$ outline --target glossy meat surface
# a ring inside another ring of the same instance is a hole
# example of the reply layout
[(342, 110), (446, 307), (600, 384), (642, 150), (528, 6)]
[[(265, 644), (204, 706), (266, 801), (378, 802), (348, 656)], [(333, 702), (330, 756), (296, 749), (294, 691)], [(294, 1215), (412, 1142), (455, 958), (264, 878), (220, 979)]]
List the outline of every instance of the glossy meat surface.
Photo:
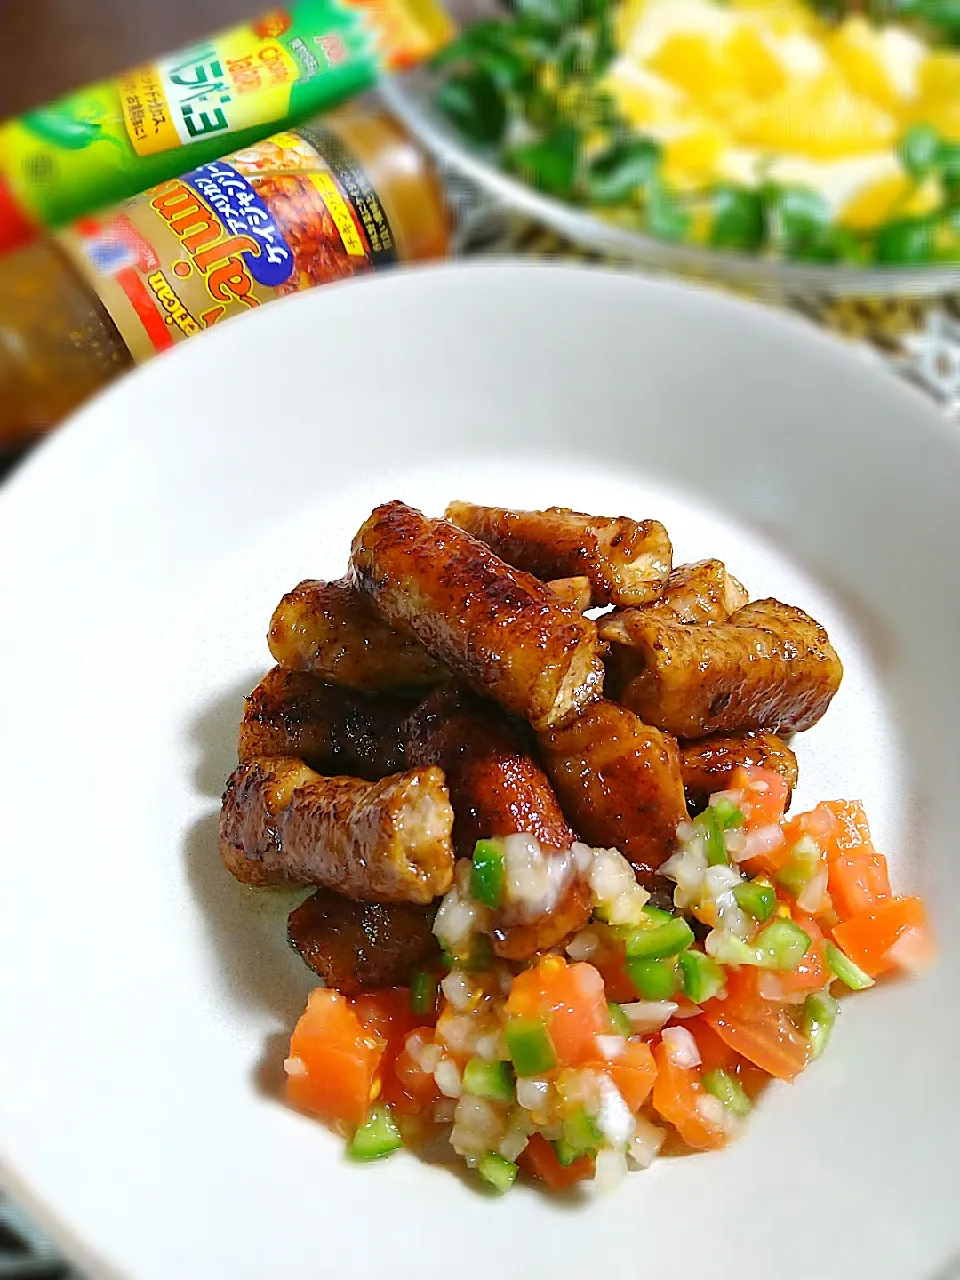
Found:
[(241, 882), (252, 885), (287, 884), (318, 885), (364, 901), (405, 901), (424, 904), (450, 889), (453, 874), (452, 811), (442, 771), (436, 768), (414, 769), (372, 783), (349, 777), (324, 778), (296, 758), (260, 757), (241, 764), (227, 782), (220, 818), (220, 851), (225, 865)]
[(577, 576), (550, 580), (547, 585), (562, 602), (580, 613), (586, 612), (592, 605), (592, 594), (590, 580), (584, 576)]
[(682, 775), (688, 803), (693, 808), (702, 808), (710, 795), (729, 788), (734, 770), (739, 767), (759, 767), (780, 773), (792, 791), (797, 784), (798, 768), (796, 755), (783, 739), (771, 733), (751, 732), (738, 735), (719, 734), (701, 739), (679, 743)]
[(402, 730), (412, 699), (393, 696), (376, 697), (324, 683), (308, 673), (276, 667), (268, 672), (246, 700), (239, 732), (238, 756), (241, 763), (255, 757), (275, 755), (298, 757), (320, 772), (357, 776), (372, 781), (406, 768)]
[(432, 520), (399, 501), (377, 508), (355, 536), (350, 556), (355, 584), (369, 594), (390, 624), (415, 634), (432, 657), (453, 672), (465, 684), (529, 720), (537, 728), (547, 728), (571, 718), (602, 691), (603, 670), (595, 624), (562, 604), (543, 582), (504, 563), (481, 542), (444, 520)]
[(292, 670), (308, 672), (329, 683), (365, 691), (378, 691), (437, 684), (447, 676), (413, 636), (396, 630), (386, 622), (369, 597), (357, 591), (346, 579), (328, 582), (307, 579), (282, 598), (273, 615), (268, 634), (269, 649), (277, 664)]
[(687, 817), (677, 744), (672, 738), (643, 723), (634, 713), (606, 699), (591, 705), (579, 719), (568, 726), (538, 736), (541, 759), (567, 817), (585, 841), (595, 847), (616, 848), (628, 858), (642, 878), (646, 878), (674, 851), (677, 825)]
[(707, 559), (679, 566), (672, 571), (661, 595), (652, 608), (658, 611), (667, 611), (679, 621), (690, 624), (722, 621), (748, 603), (748, 593), (742, 584), (727, 571), (724, 563), (716, 559)]
[(412, 971), (440, 959), (440, 948), (431, 931), (435, 908), (407, 903), (376, 903), (358, 902), (321, 888), (289, 915), (288, 939), (307, 965), (329, 985), (348, 995), (361, 990), (379, 989), (408, 984)]
[(715, 733), (763, 729), (773, 731), (803, 731), (817, 722), (825, 712), (842, 679), (842, 665), (823, 628), (800, 609), (767, 598), (747, 605), (724, 622), (689, 626), (662, 615), (657, 611), (629, 610), (601, 619), (601, 633), (611, 646), (606, 663), (610, 693), (646, 721), (680, 738), (699, 738)]
[[(454, 845), (458, 857), (472, 858), (477, 840), (523, 833), (532, 835), (545, 850), (567, 851), (577, 838), (566, 821), (549, 780), (530, 754), (532, 747), (527, 726), (510, 719), (494, 705), (452, 690), (435, 690), (411, 716), (407, 728), (407, 754), (411, 765), (437, 765), (444, 770), (454, 812)], [(583, 886), (576, 882), (553, 914), (521, 923), (494, 920), (494, 950), (503, 957), (520, 959), (554, 946), (586, 923), (590, 913), (589, 895)]]
[(449, 504), (445, 517), (487, 544), (501, 559), (544, 580), (584, 576), (590, 581), (593, 605), (641, 605), (658, 597), (672, 568), (672, 547), (665, 528), (656, 520), (636, 521), (627, 517), (600, 517), (556, 507), (537, 512), (480, 506), (463, 501)]

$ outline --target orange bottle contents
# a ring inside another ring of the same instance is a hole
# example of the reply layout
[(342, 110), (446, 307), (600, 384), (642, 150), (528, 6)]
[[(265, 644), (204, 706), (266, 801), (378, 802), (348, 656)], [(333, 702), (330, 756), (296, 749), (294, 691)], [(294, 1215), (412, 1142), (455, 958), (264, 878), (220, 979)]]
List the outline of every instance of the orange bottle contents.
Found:
[(353, 104), (164, 183), (112, 209), (80, 221), (50, 241), (35, 244), (0, 261), (0, 449), (19, 446), (53, 427), (62, 417), (125, 370), (197, 333), (279, 297), (399, 262), (443, 258), (448, 248), (448, 219), (442, 191), (429, 159), (409, 134), (384, 112)]

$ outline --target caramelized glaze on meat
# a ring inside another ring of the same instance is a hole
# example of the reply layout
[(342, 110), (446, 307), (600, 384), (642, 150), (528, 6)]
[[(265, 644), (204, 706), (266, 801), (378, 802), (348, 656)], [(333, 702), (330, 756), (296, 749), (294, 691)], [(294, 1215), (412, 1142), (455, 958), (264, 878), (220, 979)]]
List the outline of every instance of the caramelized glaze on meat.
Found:
[[(411, 716), (407, 728), (407, 753), (410, 764), (439, 766), (444, 770), (454, 812), (454, 846), (459, 857), (471, 858), (477, 840), (523, 833), (532, 835), (544, 850), (568, 851), (577, 837), (568, 825), (548, 779), (529, 754), (532, 747), (527, 726), (506, 716), (492, 704), (451, 689), (436, 689)], [(521, 959), (555, 946), (590, 919), (590, 900), (586, 888), (576, 880), (555, 912), (524, 924), (494, 920), (494, 950), (503, 957)]]
[(742, 584), (727, 571), (722, 561), (715, 559), (707, 559), (679, 566), (672, 571), (661, 595), (652, 607), (656, 611), (665, 611), (682, 623), (693, 624), (722, 621), (748, 603), (748, 593)]
[(228, 780), (221, 811), (220, 850), (225, 865), (241, 882), (252, 885), (297, 884), (322, 886), (361, 900), (404, 901), (424, 904), (451, 888), (453, 868), (452, 828), (453, 814), (442, 771), (436, 768), (416, 769), (374, 782), (345, 777), (323, 778), (295, 758), (265, 757), (244, 762)]
[(563, 603), (581, 613), (585, 612), (593, 605), (590, 579), (584, 576), (577, 576), (550, 580), (547, 584), (552, 591)]
[(432, 932), (434, 908), (399, 902), (393, 903), (358, 902), (320, 888), (289, 915), (288, 938), (308, 966), (329, 985), (348, 995), (359, 991), (407, 985), (413, 971), (440, 958), (440, 948)]
[(447, 507), (446, 518), (487, 544), (502, 560), (545, 580), (585, 575), (590, 581), (593, 605), (639, 605), (657, 598), (671, 570), (672, 548), (665, 528), (656, 520), (635, 521), (627, 517), (599, 517), (557, 507), (541, 511), (512, 510), (455, 501)]
[(446, 672), (432, 660), (415, 638), (392, 628), (384, 619), (369, 597), (359, 592), (345, 579), (331, 582), (306, 580), (282, 598), (272, 617), (268, 636), (269, 650), (277, 663), (291, 670), (306, 671), (329, 683), (366, 691), (391, 690), (435, 684), (446, 678)]
[(842, 679), (842, 666), (823, 628), (801, 610), (768, 598), (746, 605), (724, 622), (691, 627), (651, 611), (629, 610), (601, 619), (601, 633), (611, 646), (607, 661), (609, 687), (613, 695), (647, 722), (681, 738), (696, 738), (715, 733), (743, 730), (800, 731), (809, 728), (823, 716)]
[(770, 733), (751, 732), (738, 735), (717, 734), (701, 739), (679, 743), (682, 775), (688, 803), (694, 810), (703, 807), (712, 793), (729, 789), (734, 771), (739, 767), (759, 767), (779, 773), (793, 791), (798, 780), (798, 767), (796, 755), (782, 738)]
[(238, 755), (241, 763), (258, 756), (296, 756), (320, 772), (356, 776), (372, 781), (406, 768), (402, 728), (413, 704), (411, 698), (371, 696), (324, 683), (308, 673), (274, 667), (246, 699), (239, 732)]
[(541, 729), (569, 719), (601, 692), (603, 679), (595, 623), (563, 605), (543, 582), (504, 563), (481, 542), (444, 520), (431, 520), (399, 501), (377, 508), (354, 538), (351, 556), (354, 583), (370, 595), (389, 622), (416, 635), (430, 655), (477, 692), (490, 697)]
[(641, 877), (647, 879), (674, 850), (677, 824), (687, 817), (677, 744), (673, 739), (641, 721), (633, 712), (603, 699), (590, 706), (578, 720), (567, 726), (538, 736), (540, 755), (565, 813), (585, 841), (595, 847), (616, 848), (628, 858)]

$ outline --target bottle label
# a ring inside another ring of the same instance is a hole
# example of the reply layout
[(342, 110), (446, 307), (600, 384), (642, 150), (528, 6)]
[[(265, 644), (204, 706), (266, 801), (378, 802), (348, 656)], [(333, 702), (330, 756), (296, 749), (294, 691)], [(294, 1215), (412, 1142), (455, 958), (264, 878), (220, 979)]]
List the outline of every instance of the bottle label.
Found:
[[(288, 9), (280, 9), (113, 80), (85, 87), (54, 103), (0, 124), (0, 178), (30, 223), (57, 228), (202, 163), (305, 120), (373, 86), (382, 69), (407, 68), (437, 52), (453, 35), (453, 26), (436, 0), (300, 0)], [(0, 247), (5, 240), (4, 211), (0, 205)]]
[(382, 203), (361, 165), (331, 130), (312, 128), (281, 134), (161, 184), (100, 217), (85, 219), (59, 236), (59, 242), (100, 297), (136, 361), (140, 363), (192, 335), (279, 297), (358, 274), (398, 260), (393, 230)]

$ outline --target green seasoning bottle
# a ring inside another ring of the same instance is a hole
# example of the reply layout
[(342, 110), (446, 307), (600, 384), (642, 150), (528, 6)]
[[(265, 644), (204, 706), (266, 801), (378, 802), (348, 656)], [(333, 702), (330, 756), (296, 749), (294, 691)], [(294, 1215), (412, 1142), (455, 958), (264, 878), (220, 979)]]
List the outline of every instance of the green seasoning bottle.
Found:
[(88, 213), (225, 154), (326, 109), (372, 86), (383, 68), (398, 69), (415, 64), (441, 48), (454, 33), (448, 18), (433, 0), (302, 0), (288, 10), (278, 10), (113, 80), (101, 82), (0, 125), (0, 253), (28, 242), (42, 229), (55, 229)]
[(0, 344), (0, 450), (18, 447), (50, 428), (83, 400), (129, 368), (175, 346), (193, 335), (286, 295), (401, 262), (441, 258), (448, 252), (448, 224), (444, 197), (430, 160), (411, 136), (385, 112), (352, 103), (314, 121), (276, 134), (219, 160), (206, 163), (0, 259), (0, 330), (10, 339)]

